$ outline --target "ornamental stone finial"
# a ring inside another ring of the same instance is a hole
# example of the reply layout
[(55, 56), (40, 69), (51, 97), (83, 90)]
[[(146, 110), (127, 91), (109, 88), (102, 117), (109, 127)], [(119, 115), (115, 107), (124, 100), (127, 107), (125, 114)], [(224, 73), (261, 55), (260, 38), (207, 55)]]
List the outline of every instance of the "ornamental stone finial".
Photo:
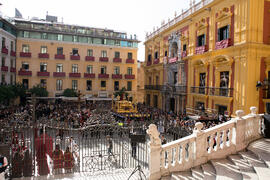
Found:
[(257, 108), (255, 106), (251, 106), (253, 107), (250, 107), (250, 110), (252, 115), (256, 115), (257, 113)]
[(195, 124), (194, 132), (193, 130), (194, 133), (198, 133), (202, 132), (203, 124), (204, 123), (198, 122)]
[(237, 110), (236, 113), (237, 117), (241, 119), (243, 117), (244, 113), (244, 111), (242, 110)]

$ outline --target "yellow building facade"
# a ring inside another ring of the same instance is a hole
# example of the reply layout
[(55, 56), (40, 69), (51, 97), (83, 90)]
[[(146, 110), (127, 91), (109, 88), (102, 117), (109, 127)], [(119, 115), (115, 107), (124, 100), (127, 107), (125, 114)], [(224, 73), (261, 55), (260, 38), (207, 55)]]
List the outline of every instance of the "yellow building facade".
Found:
[[(167, 102), (161, 103), (175, 108), (170, 107), (169, 110), (173, 110), (178, 113), (190, 109), (204, 109), (221, 113), (232, 114), (238, 109), (242, 109), (247, 113), (250, 106), (257, 106), (260, 112), (265, 112), (268, 106), (268, 93), (268, 78), (270, 70), (270, 21), (266, 18), (270, 17), (270, 0), (202, 0), (196, 4), (192, 0), (188, 10), (183, 12), (167, 23), (163, 22), (161, 27), (147, 35), (145, 43), (145, 53), (146, 58), (145, 65), (145, 74), (146, 78), (152, 79), (156, 76), (151, 72), (156, 72), (156, 66), (163, 66), (164, 74), (159, 76), (163, 79), (164, 76), (177, 79), (172, 87), (181, 86), (183, 89), (186, 85), (186, 91), (182, 90), (183, 96), (186, 92), (186, 96), (183, 101)], [(175, 77), (166, 75), (166, 65), (171, 64), (179, 68), (175, 73)], [(145, 90), (145, 100), (149, 95), (152, 96), (157, 92)], [(162, 60), (157, 64), (152, 65), (157, 59)], [(177, 106), (181, 102), (185, 104), (185, 110), (183, 110), (183, 105)], [(166, 86), (167, 82), (166, 80), (160, 83)], [(146, 86), (151, 84), (146, 81)]]
[(15, 22), (17, 29), (17, 60), (16, 64), (17, 70), (17, 82), (22, 83), (28, 88), (32, 87), (39, 84), (45, 87), (48, 91), (50, 96), (60, 96), (64, 90), (68, 88), (78, 90), (84, 95), (91, 97), (110, 97), (114, 92), (119, 90), (124, 86), (130, 95), (136, 98), (137, 90), (137, 45), (139, 41), (136, 38), (136, 36), (128, 38), (126, 33), (116, 32), (112, 30), (91, 28), (87, 27), (74, 26), (63, 24), (47, 22), (37, 22), (21, 20), (16, 20)]

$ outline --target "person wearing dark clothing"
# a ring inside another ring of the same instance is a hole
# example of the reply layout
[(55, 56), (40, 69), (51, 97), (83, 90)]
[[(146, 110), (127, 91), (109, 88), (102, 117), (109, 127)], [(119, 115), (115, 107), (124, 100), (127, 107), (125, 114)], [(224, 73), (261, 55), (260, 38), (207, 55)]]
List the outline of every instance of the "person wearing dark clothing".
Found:
[(136, 152), (137, 146), (137, 142), (131, 141), (132, 153), (132, 157), (136, 158)]

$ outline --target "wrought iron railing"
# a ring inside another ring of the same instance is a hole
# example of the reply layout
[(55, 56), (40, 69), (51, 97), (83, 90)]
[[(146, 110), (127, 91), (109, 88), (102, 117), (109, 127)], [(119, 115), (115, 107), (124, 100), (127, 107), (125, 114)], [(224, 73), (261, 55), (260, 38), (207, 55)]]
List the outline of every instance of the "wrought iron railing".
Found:
[(162, 90), (162, 85), (145, 85), (145, 89), (148, 90)]
[(233, 88), (222, 88), (210, 87), (209, 90), (209, 95), (214, 96), (220, 96), (229, 97), (233, 97)]
[(187, 93), (187, 86), (179, 85), (174, 85), (176, 86), (172, 85), (163, 85), (162, 87), (162, 91), (166, 92), (170, 92), (183, 94)]
[(207, 87), (201, 86), (197, 87), (193, 86), (195, 87), (191, 87), (191, 93), (200, 94), (208, 95), (206, 94), (208, 94)]

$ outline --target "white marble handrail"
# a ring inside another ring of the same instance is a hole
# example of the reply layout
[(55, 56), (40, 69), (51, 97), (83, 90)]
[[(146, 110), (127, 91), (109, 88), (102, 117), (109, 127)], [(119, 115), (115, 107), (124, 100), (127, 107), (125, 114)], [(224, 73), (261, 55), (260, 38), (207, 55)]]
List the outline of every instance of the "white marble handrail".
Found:
[(177, 171), (183, 171), (202, 164), (212, 159), (224, 158), (229, 155), (245, 149), (249, 143), (261, 137), (262, 116), (257, 114), (256, 115), (257, 107), (250, 107), (251, 113), (243, 117), (244, 112), (241, 110), (236, 111), (237, 117), (232, 119), (229, 121), (211, 128), (202, 131), (203, 124), (199, 122), (195, 124), (194, 132), (189, 136), (180, 139), (163, 145), (160, 144), (159, 134), (155, 125), (151, 126), (151, 133), (148, 133), (152, 141), (150, 144), (150, 175), (149, 179), (158, 179), (162, 176)]

